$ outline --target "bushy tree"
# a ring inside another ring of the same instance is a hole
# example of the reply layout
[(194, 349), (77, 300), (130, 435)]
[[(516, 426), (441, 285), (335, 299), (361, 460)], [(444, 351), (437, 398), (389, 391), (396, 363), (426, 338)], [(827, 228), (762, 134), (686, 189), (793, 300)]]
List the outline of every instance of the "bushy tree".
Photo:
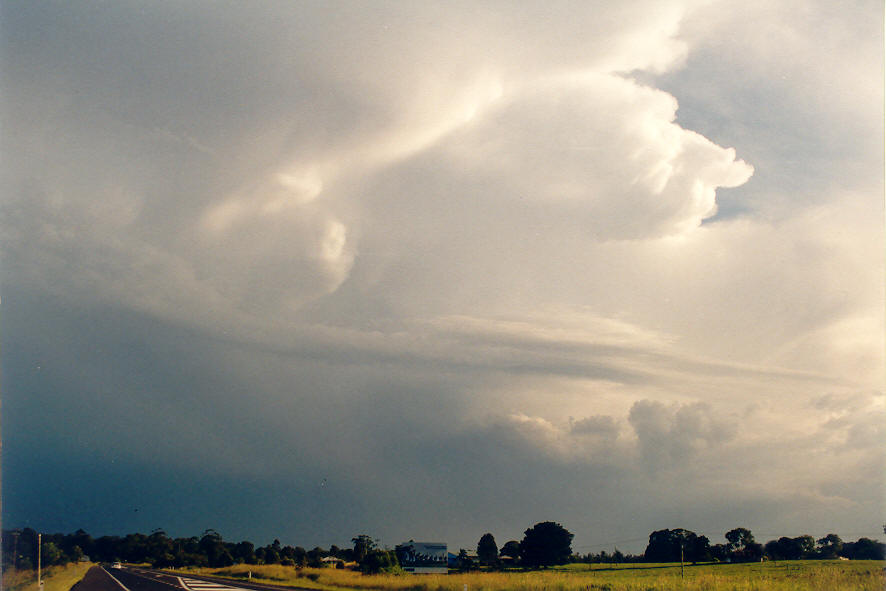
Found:
[(816, 554), (816, 540), (810, 535), (801, 535), (794, 539), (800, 550), (800, 559), (808, 559), (815, 558)]
[(67, 558), (54, 542), (50, 541), (48, 542), (43, 542), (41, 546), (42, 550), (41, 562), (44, 567), (54, 565), (61, 565), (68, 562)]
[(751, 531), (745, 528), (735, 528), (725, 534), (727, 541), (727, 551), (730, 558), (734, 561), (738, 562), (759, 560), (762, 555), (763, 547), (757, 544)]
[(724, 544), (715, 544), (710, 547), (710, 553), (711, 559), (720, 562), (726, 561), (728, 557), (728, 547)]
[(477, 554), (481, 564), (489, 566), (496, 564), (498, 557), (498, 548), (493, 535), (490, 533), (485, 533), (480, 539), (477, 546)]
[(864, 537), (853, 543), (844, 543), (842, 555), (855, 560), (883, 560), (886, 556), (886, 544)]
[(503, 545), (500, 551), (500, 556), (510, 556), (511, 558), (518, 559), (520, 556), (520, 543), (515, 540), (510, 540)]
[(707, 561), (711, 558), (709, 541), (706, 536), (699, 536), (693, 532), (681, 528), (659, 530), (651, 533), (644, 557), (647, 562), (678, 562), (682, 559), (691, 562)]
[(377, 548), (373, 548), (366, 555), (360, 564), (362, 572), (369, 574), (374, 574), (388, 572), (393, 572), (399, 570), (399, 564), (394, 552)]
[(294, 561), (297, 566), (302, 566), (302, 567), (307, 565), (307, 553), (306, 549), (300, 546), (296, 546), (294, 549), (293, 558)]
[(809, 534), (792, 538), (785, 536), (773, 541), (767, 542), (764, 547), (764, 551), (767, 556), (774, 560), (798, 560), (806, 558), (812, 558), (816, 556), (815, 541)]
[(369, 536), (365, 534), (360, 534), (353, 538), (352, 539), (354, 554), (354, 560), (360, 564), (364, 561), (366, 557), (376, 546), (375, 541)]
[(771, 560), (783, 560), (780, 544), (778, 540), (771, 540), (766, 542), (764, 546), (764, 554)]
[(256, 564), (256, 558), (254, 545), (252, 542), (244, 540), (235, 545), (233, 554), (236, 561), (241, 563), (252, 564)]
[(462, 548), (459, 551), (457, 555), (457, 566), (460, 571), (468, 571), (474, 569), (476, 565), (475, 565), (473, 561), (468, 554), (466, 550)]
[(279, 564), (281, 560), (281, 556), (277, 550), (271, 546), (269, 546), (264, 548), (264, 564)]
[(311, 550), (307, 552), (307, 562), (308, 566), (315, 568), (322, 566), (322, 559), (326, 554), (325, 550), (319, 547), (316, 547)]
[(526, 530), (523, 539), (520, 544), (520, 557), (523, 564), (532, 567), (545, 567), (567, 563), (572, 554), (571, 543), (574, 535), (557, 523), (551, 522), (541, 522)]
[(838, 535), (831, 533), (817, 541), (817, 554), (819, 558), (826, 559), (832, 559), (838, 557), (843, 548), (843, 543), (841, 539)]

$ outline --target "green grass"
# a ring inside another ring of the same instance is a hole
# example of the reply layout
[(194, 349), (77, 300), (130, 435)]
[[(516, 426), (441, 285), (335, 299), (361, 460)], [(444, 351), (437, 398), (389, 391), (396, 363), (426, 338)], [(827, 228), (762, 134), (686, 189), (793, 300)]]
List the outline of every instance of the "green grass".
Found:
[[(62, 566), (54, 566), (42, 570), (41, 577), (44, 582), (44, 591), (69, 591), (71, 587), (79, 581), (94, 564), (77, 562)], [(3, 573), (3, 588), (7, 591), (38, 591), (37, 570), (24, 570), (6, 569)]]
[(539, 571), (484, 572), (443, 575), (382, 575), (368, 576), (348, 570), (326, 569), (298, 569), (276, 565), (240, 565), (223, 569), (198, 569), (201, 573), (240, 579), (250, 570), (255, 581), (328, 590), (354, 589), (376, 591), (463, 591), (466, 584), (469, 591), (704, 591), (712, 590), (743, 591), (884, 591), (884, 562), (878, 561), (800, 561), (735, 564), (709, 564), (685, 567), (682, 579), (679, 564), (596, 565), (576, 564)]

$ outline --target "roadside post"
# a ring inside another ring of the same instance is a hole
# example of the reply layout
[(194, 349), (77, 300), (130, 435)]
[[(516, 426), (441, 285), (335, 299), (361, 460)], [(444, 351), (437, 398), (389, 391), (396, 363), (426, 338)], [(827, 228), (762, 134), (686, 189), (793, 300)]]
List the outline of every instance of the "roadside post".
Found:
[(37, 539), (38, 545), (38, 558), (37, 563), (38, 585), (38, 589), (42, 591), (43, 587), (43, 584), (41, 576), (42, 543), (42, 534), (38, 533)]

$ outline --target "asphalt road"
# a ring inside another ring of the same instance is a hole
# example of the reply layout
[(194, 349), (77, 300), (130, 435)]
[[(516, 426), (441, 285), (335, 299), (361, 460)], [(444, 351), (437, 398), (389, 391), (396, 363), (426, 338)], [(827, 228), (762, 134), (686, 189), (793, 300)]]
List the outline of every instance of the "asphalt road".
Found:
[(296, 587), (283, 587), (236, 581), (230, 581), (212, 577), (189, 575), (176, 575), (156, 570), (127, 567), (114, 569), (96, 566), (90, 569), (81, 581), (74, 586), (71, 591), (278, 591), (282, 590), (291, 591), (301, 589)]

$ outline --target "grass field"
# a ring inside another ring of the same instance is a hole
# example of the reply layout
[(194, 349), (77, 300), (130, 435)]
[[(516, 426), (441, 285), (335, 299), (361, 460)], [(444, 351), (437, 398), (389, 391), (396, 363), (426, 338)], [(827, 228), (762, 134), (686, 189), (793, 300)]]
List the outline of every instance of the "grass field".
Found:
[(383, 575), (365, 576), (353, 571), (330, 569), (298, 569), (276, 565), (259, 566), (241, 565), (220, 569), (197, 569), (192, 571), (242, 580), (250, 570), (254, 581), (322, 589), (330, 591), (348, 589), (415, 591), (506, 591), (654, 591), (677, 590), (695, 591), (718, 590), (751, 591), (884, 591), (884, 563), (880, 561), (791, 561), (772, 563), (726, 564), (685, 566), (685, 578), (681, 578), (679, 564), (653, 564), (609, 566), (577, 564), (541, 571), (523, 571), (434, 575)]
[[(44, 591), (69, 591), (72, 586), (79, 581), (94, 564), (77, 562), (62, 566), (53, 566), (42, 571), (42, 578), (44, 582)], [(38, 591), (36, 570), (20, 570), (8, 569), (3, 572), (2, 582), (4, 591)]]

